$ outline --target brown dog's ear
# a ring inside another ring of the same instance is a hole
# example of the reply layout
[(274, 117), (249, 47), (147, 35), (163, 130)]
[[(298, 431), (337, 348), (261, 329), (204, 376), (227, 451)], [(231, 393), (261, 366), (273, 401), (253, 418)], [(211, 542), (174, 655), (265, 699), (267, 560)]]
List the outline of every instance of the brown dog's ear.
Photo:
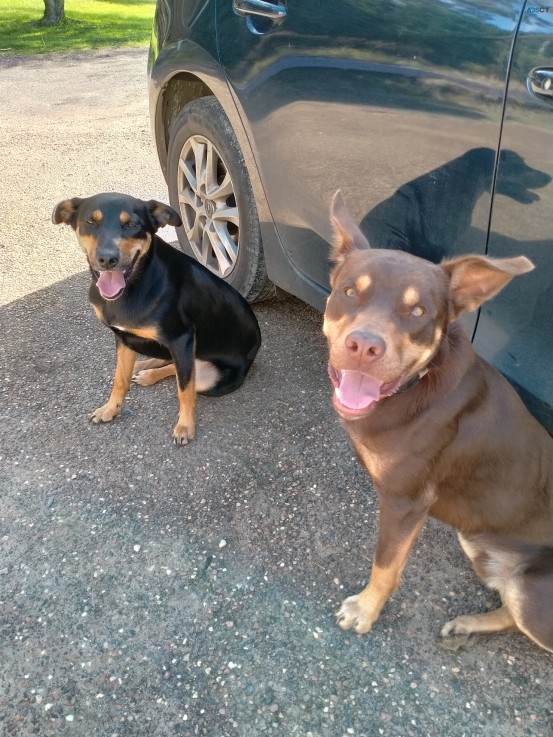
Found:
[(534, 269), (534, 265), (530, 260), (523, 256), (505, 259), (495, 259), (473, 255), (469, 255), (445, 262), (440, 265), (449, 277), (450, 319), (454, 320), (463, 312), (475, 310), (485, 301), (490, 299), (494, 296), (515, 276), (526, 273)]
[(337, 263), (343, 261), (347, 253), (355, 249), (370, 249), (370, 244), (361, 231), (346, 208), (345, 202), (340, 190), (337, 190), (332, 199), (330, 212), (334, 233), (334, 241), (331, 256), (332, 261)]
[(75, 197), (75, 198), (64, 200), (57, 204), (52, 213), (52, 223), (57, 224), (64, 223), (70, 225), (75, 229), (76, 227), (76, 216), (78, 208), (83, 201), (82, 198)]
[(165, 204), (155, 200), (150, 200), (147, 204), (150, 216), (156, 230), (167, 225), (171, 225), (177, 227), (182, 225), (182, 220), (178, 213), (171, 207)]

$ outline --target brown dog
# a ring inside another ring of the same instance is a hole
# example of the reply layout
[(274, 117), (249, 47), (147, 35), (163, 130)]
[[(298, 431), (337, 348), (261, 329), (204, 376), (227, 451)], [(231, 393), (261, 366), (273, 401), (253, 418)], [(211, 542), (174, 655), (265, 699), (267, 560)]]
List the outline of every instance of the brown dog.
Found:
[(332, 290), (325, 313), (324, 330), (330, 348), (329, 375), (335, 388), (333, 401), (359, 457), (374, 482), (380, 506), (379, 534), (370, 581), (362, 592), (345, 600), (337, 614), (340, 626), (361, 633), (369, 631), (390, 595), (396, 590), (411, 548), (428, 514), (453, 526), (477, 574), (501, 595), (503, 606), (492, 612), (456, 618), (442, 627), (441, 636), (520, 630), (545, 649), (553, 651), (553, 523), (553, 440), (530, 414), (508, 382), (476, 353), (455, 318), (494, 296), (514, 277), (534, 268), (527, 258), (495, 259), (472, 255), (436, 265), (401, 251), (373, 250), (347, 211), (339, 191), (333, 198), (331, 215), (335, 231), (334, 267), (331, 277)]

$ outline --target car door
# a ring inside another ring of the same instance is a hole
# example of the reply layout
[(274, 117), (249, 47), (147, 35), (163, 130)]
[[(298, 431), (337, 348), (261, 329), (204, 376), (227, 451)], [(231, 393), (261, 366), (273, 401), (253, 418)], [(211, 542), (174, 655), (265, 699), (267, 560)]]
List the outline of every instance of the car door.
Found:
[(499, 367), (517, 387), (534, 413), (553, 433), (553, 238), (553, 8), (527, 3), (513, 54), (501, 143), (501, 152), (494, 194), (488, 252), (491, 257), (527, 256), (536, 266), (534, 271), (512, 281), (506, 289), (482, 308), (474, 343), (478, 352)]
[(350, 210), (374, 245), (404, 248), (437, 261), (460, 252), (485, 252), (495, 160), (498, 148), (509, 56), (521, 10), (521, 2), (468, 0), (413, 0), (408, 3), (378, 0), (289, 0), (279, 5), (252, 0), (217, 0), (218, 52), (247, 129), (269, 205), (282, 245), (295, 268), (318, 285), (328, 286), (328, 244), (331, 239), (328, 208), (332, 193), (340, 187)]

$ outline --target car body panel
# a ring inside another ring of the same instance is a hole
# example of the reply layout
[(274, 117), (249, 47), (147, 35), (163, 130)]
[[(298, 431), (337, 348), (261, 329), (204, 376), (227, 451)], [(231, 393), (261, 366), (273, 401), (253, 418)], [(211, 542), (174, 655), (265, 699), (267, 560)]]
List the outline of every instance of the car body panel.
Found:
[[(533, 100), (525, 87), (529, 55), (536, 67), (552, 59), (550, 17), (529, 19), (536, 8), (519, 0), (414, 0), (408, 3), (352, 0), (342, 3), (287, 0), (283, 22), (236, 14), (232, 0), (159, 0), (149, 65), (152, 119), (162, 168), (166, 166), (168, 94), (177, 79), (185, 85), (196, 78), (204, 87), (198, 94), (215, 94), (230, 119), (245, 159), (258, 209), (268, 275), (276, 285), (322, 310), (328, 293), (330, 227), (328, 209), (332, 193), (340, 187), (353, 215), (374, 246), (402, 248), (435, 261), (470, 251), (498, 256), (525, 254), (539, 265), (535, 272), (517, 279), (481, 312), (464, 318), (463, 325), (474, 338), (476, 349), (512, 379), (534, 413), (552, 430), (553, 380), (549, 369), (553, 342), (550, 328), (544, 329), (541, 311), (550, 309), (551, 184), (530, 182), (531, 201), (522, 202), (512, 179), (526, 166), (547, 176), (552, 173), (551, 109)], [(532, 131), (531, 140), (525, 140), (527, 125)], [(514, 77), (508, 87), (511, 63)]]
[(167, 179), (168, 126), (164, 125), (164, 116), (167, 112), (166, 102), (170, 86), (192, 78), (201, 81), (217, 99), (227, 115), (235, 133), (243, 155), (255, 196), (264, 247), (266, 267), (269, 276), (281, 289), (298, 296), (318, 309), (324, 309), (327, 293), (323, 287), (311, 282), (298, 272), (283, 250), (271, 216), (256, 164), (243, 123), (245, 116), (217, 60), (214, 48), (210, 52), (202, 44), (207, 34), (210, 44), (215, 42), (215, 31), (206, 34), (200, 18), (208, 29), (213, 29), (211, 21), (206, 20), (208, 11), (214, 19), (215, 0), (199, 3), (190, 3), (186, 0), (178, 0), (174, 3), (162, 2), (157, 3), (148, 63), (149, 98), (151, 125), (162, 170)]
[[(491, 201), (490, 194), (499, 135), (509, 57), (521, 3), (506, 3), (500, 28), (486, 21), (489, 14), (479, 10), (480, 2), (461, 3), (412, 2), (401, 8), (385, 2), (339, 4), (289, 0), (285, 21), (264, 35), (254, 35), (243, 17), (233, 14), (231, 0), (217, 0), (218, 27), (226, 31), (217, 35), (221, 63), (247, 117), (252, 146), (273, 218), (285, 250), (296, 267), (311, 280), (328, 288), (328, 204), (333, 191), (340, 186), (351, 211), (375, 246), (403, 247), (437, 261), (444, 256), (467, 251), (485, 252)], [(467, 196), (467, 206), (474, 209), (457, 217), (459, 209), (453, 176), (462, 177), (459, 186), (482, 181), (479, 197)], [(410, 192), (418, 207), (416, 224), (401, 205)], [(483, 154), (468, 158), (463, 166), (450, 166), (451, 162), (474, 148)], [(381, 203), (399, 193), (394, 202), (374, 210)], [(473, 57), (482, 48), (480, 64)], [(430, 172), (447, 168), (436, 176)]]
[[(539, 100), (528, 92), (527, 78), (533, 68), (548, 68), (553, 72), (553, 13), (534, 13), (535, 3), (528, 3), (516, 42), (511, 69), (501, 144), (501, 151), (513, 151), (517, 156), (502, 156), (503, 166), (499, 166), (494, 196), (488, 252), (493, 257), (527, 256), (537, 266), (533, 272), (515, 280), (482, 309), (474, 341), (476, 350), (501, 370), (517, 388), (535, 415), (549, 428), (553, 428), (553, 276), (553, 96)], [(521, 171), (519, 156), (529, 169)]]

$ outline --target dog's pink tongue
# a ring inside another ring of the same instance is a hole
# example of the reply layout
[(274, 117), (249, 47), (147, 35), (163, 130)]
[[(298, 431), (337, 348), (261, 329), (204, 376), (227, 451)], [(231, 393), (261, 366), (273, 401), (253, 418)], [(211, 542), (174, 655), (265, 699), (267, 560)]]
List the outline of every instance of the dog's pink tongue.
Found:
[(340, 383), (335, 391), (340, 402), (347, 407), (351, 409), (364, 409), (380, 399), (380, 389), (382, 382), (372, 378), (361, 372), (353, 370), (345, 370), (341, 372)]
[(101, 271), (96, 284), (102, 296), (109, 298), (113, 297), (119, 293), (125, 286), (124, 276), (122, 271)]

